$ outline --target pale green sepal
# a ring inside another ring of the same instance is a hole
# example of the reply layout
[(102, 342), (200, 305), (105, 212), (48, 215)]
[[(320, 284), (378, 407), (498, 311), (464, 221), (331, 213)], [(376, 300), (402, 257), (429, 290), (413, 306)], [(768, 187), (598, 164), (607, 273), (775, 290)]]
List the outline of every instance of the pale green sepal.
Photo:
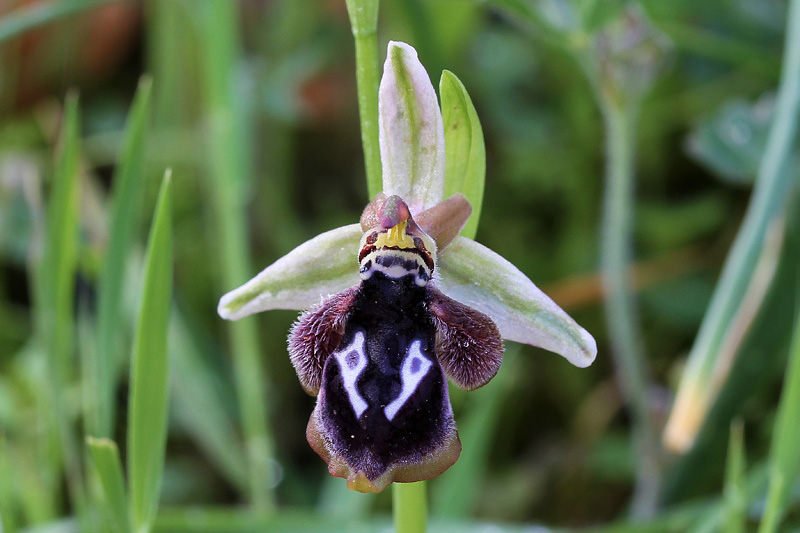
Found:
[(357, 257), (359, 242), (362, 235), (360, 224), (352, 224), (323, 233), (302, 244), (269, 266), (245, 284), (223, 296), (218, 307), (220, 317), (230, 320), (235, 320), (254, 313), (274, 309), (302, 310), (320, 302), (322, 297), (337, 293), (360, 282)]
[(383, 180), (383, 191), (388, 195), (398, 195), (406, 201), (412, 213), (416, 214), (438, 203), (443, 199), (445, 163), (445, 144), (442, 118), (436, 94), (426, 71), (418, 59), (414, 48), (404, 43), (391, 41), (388, 46), (387, 55), (379, 91), (379, 135)]
[(440, 91), (446, 150), (446, 158), (444, 188), (444, 197), (448, 198), (457, 192), (463, 194), (472, 206), (472, 215), (460, 233), (465, 237), (474, 238), (477, 231), (484, 190), (486, 164), (484, 138), (480, 122), (473, 104), (463, 84), (452, 72), (444, 70), (440, 80)]
[(597, 348), (594, 338), (533, 284), (531, 280), (509, 262), (493, 251), (470, 239), (458, 236), (440, 255), (438, 285), (443, 292), (452, 298), (489, 315), (495, 322), (503, 338), (543, 348), (561, 355), (577, 367), (588, 367), (595, 360)]

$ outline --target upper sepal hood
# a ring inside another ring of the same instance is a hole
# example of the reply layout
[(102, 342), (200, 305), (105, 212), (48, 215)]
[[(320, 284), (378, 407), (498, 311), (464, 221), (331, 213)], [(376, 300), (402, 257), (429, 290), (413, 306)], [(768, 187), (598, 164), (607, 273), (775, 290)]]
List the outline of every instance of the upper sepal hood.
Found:
[(436, 94), (426, 71), (418, 59), (415, 49), (404, 43), (391, 41), (388, 46), (387, 55), (379, 91), (379, 137), (383, 177), (383, 191), (388, 195), (398, 195), (406, 201), (414, 215), (440, 202), (444, 194), (445, 144), (442, 118)]

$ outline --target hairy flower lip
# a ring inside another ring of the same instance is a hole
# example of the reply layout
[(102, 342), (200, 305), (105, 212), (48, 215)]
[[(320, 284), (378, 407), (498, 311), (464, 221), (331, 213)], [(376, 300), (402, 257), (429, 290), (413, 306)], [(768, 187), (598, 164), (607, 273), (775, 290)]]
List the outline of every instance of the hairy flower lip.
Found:
[(413, 215), (439, 203), (444, 193), (445, 155), (444, 127), (437, 97), (426, 70), (418, 60), (416, 49), (405, 43), (390, 40), (387, 49), (387, 54), (379, 90), (379, 139), (383, 176), (383, 191), (388, 195), (397, 195), (407, 201)]

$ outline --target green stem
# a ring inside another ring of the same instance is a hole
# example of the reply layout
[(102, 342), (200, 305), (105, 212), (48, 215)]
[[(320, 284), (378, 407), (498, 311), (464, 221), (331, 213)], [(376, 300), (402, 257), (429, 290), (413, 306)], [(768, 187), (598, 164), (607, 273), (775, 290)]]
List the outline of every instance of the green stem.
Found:
[(17, 9), (11, 13), (4, 15), (0, 24), (0, 44), (28, 31), (51, 22), (103, 4), (109, 3), (115, 0), (62, 0), (32, 4)]
[(427, 498), (426, 485), (423, 481), (412, 483), (393, 483), (392, 488), (394, 523), (396, 533), (424, 533), (427, 528)]
[(382, 189), (382, 181), (378, 126), (378, 90), (380, 75), (378, 55), (377, 24), (379, 0), (347, 0), (346, 3), (351, 23), (351, 27), (355, 42), (356, 64), (356, 73), (360, 122), (369, 198), (374, 198)]
[(638, 108), (638, 103), (620, 101), (608, 92), (600, 89), (600, 101), (604, 119), (606, 144), (606, 182), (603, 208), (601, 261), (603, 284), (606, 292), (605, 311), (620, 386), (631, 410), (637, 465), (637, 483), (631, 510), (634, 517), (647, 517), (655, 511), (660, 483), (659, 450), (655, 427), (650, 415), (648, 403), (648, 376), (644, 361), (644, 351), (639, 329), (636, 308), (628, 275), (631, 256), (633, 205), (634, 196), (633, 189), (635, 154), (635, 125)]
[[(244, 200), (246, 168), (243, 159), (243, 138), (235, 107), (234, 83), (235, 65), (238, 56), (237, 29), (237, 4), (226, 0), (209, 0), (206, 5), (205, 32), (205, 83), (211, 182), (220, 250), (217, 255), (221, 262), (222, 282), (226, 288), (238, 286), (252, 274), (248, 249)], [(246, 454), (248, 459), (250, 495), (253, 505), (260, 510), (274, 507), (274, 497), (271, 490), (270, 460), (274, 453), (273, 441), (267, 426), (264, 374), (255, 321), (251, 319), (231, 324), (231, 339), (237, 397), (243, 424)]]

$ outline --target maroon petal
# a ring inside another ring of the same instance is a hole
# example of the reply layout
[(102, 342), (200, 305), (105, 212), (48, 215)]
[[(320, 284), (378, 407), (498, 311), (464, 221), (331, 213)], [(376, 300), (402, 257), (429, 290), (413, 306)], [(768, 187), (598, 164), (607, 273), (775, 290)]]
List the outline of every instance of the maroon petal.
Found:
[(423, 230), (434, 239), (440, 252), (461, 232), (472, 212), (472, 206), (463, 194), (457, 193), (447, 199), (424, 211), (416, 216), (416, 221)]
[(312, 396), (316, 396), (320, 388), (325, 362), (340, 344), (345, 328), (348, 313), (357, 293), (357, 287), (352, 287), (330, 297), (302, 314), (292, 327), (288, 339), (288, 349), (291, 360), (303, 388)]
[(486, 315), (457, 301), (452, 299), (435, 289), (429, 288), (431, 309), (437, 329), (436, 346), (437, 357), (446, 375), (459, 387), (468, 390), (473, 390), (486, 384), (495, 376), (501, 364), (503, 351), (502, 339), (494, 322)]

